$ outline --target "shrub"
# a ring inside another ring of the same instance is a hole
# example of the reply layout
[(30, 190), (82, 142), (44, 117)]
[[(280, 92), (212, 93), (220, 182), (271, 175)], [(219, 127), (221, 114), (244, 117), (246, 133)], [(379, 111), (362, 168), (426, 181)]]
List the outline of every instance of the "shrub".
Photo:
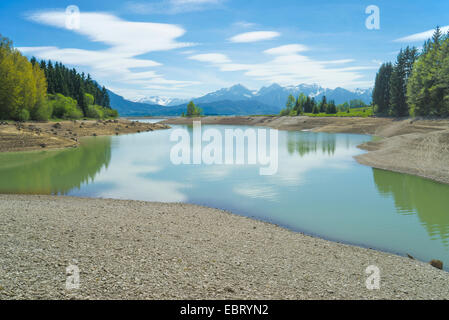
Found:
[(49, 102), (52, 107), (53, 111), (53, 117), (63, 119), (77, 119), (83, 117), (82, 111), (78, 108), (76, 100), (69, 97), (65, 97), (64, 95), (60, 94), (54, 95), (49, 95)]
[(89, 105), (87, 109), (86, 116), (90, 118), (101, 119), (105, 118), (104, 117), (104, 112), (102, 107), (100, 106), (93, 105)]
[(108, 108), (103, 108), (104, 114), (105, 117), (108, 118), (117, 118), (119, 115), (117, 110)]
[(53, 106), (47, 101), (38, 106), (32, 111), (31, 116), (32, 119), (38, 121), (48, 121), (51, 117), (53, 113)]
[(30, 114), (28, 110), (26, 109), (19, 109), (15, 114), (13, 118), (14, 118), (14, 120), (22, 122), (28, 121), (30, 117)]

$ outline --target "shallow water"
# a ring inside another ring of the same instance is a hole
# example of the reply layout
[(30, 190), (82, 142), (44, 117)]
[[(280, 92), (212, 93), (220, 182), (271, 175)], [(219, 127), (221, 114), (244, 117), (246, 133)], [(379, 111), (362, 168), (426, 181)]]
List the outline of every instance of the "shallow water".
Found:
[[(179, 128), (192, 129), (186, 126), (174, 126), (174, 129), (121, 136), (86, 138), (79, 148), (60, 151), (44, 151), (0, 154), (0, 193), (61, 194), (76, 196), (192, 203), (226, 209), (238, 214), (275, 223), (288, 228), (329, 239), (388, 251), (404, 255), (408, 253), (420, 260), (440, 259), (444, 261), (446, 270), (449, 264), (449, 186), (412, 176), (374, 169), (358, 164), (352, 157), (363, 152), (355, 146), (372, 139), (364, 135), (279, 131), (279, 171), (273, 176), (260, 176), (258, 165), (173, 165), (170, 160), (170, 150), (175, 143), (168, 140), (172, 130)], [(223, 126), (215, 125), (202, 128), (214, 128), (222, 132), (226, 128), (248, 128), (241, 126)]]

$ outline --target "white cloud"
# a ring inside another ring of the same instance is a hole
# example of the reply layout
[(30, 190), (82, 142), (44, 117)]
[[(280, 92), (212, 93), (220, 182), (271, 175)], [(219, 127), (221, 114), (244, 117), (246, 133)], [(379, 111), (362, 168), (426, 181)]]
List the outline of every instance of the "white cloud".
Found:
[(212, 53), (208, 54), (201, 54), (188, 57), (190, 58), (188, 59), (195, 60), (202, 62), (208, 62), (214, 64), (218, 64), (229, 63), (231, 62), (229, 58), (226, 55), (217, 53)]
[(253, 23), (245, 21), (238, 21), (233, 24), (233, 26), (241, 28), (249, 28), (254, 27), (258, 24), (254, 23)]
[[(372, 85), (371, 81), (366, 81), (362, 80), (364, 76), (357, 71), (366, 70), (377, 69), (377, 67), (369, 66), (346, 66), (354, 60), (351, 59), (333, 60), (323, 61), (315, 60), (299, 53), (301, 51), (305, 51), (306, 47), (299, 44), (293, 44), (269, 49), (264, 52), (274, 56), (271, 60), (262, 63), (252, 64), (248, 64), (234, 63), (228, 56), (218, 53), (212, 53), (201, 55), (210, 59), (196, 59), (211, 64), (217, 67), (224, 72), (237, 71), (241, 71), (247, 76), (257, 80), (284, 85), (295, 85), (299, 83), (318, 83), (325, 87), (332, 88), (341, 86), (349, 88), (368, 87)], [(336, 67), (336, 65), (344, 65), (340, 67)]]
[[(26, 54), (35, 56), (41, 59), (49, 59), (71, 65), (90, 68), (95, 78), (99, 80), (102, 78), (107, 79), (108, 83), (112, 84), (116, 81), (123, 83), (124, 80), (137, 85), (158, 85), (168, 90), (196, 83), (189, 81), (168, 80), (153, 70), (132, 71), (136, 68), (152, 68), (161, 66), (161, 63), (149, 59), (135, 58), (149, 52), (164, 51), (192, 46), (191, 43), (177, 42), (178, 38), (185, 34), (185, 30), (178, 25), (146, 22), (133, 22), (124, 20), (110, 14), (102, 13), (82, 12), (80, 16), (80, 29), (69, 30), (87, 37), (91, 42), (98, 42), (106, 44), (109, 48), (101, 50), (89, 50), (73, 48), (43, 47), (23, 47), (19, 49)], [(30, 14), (27, 18), (35, 22), (59, 28), (66, 28), (66, 16), (65, 11), (40, 11)]]
[[(436, 29), (434, 29), (423, 32), (414, 34), (404, 37), (394, 40), (396, 42), (406, 43), (427, 41), (426, 40), (430, 38), (431, 38), (435, 30)], [(442, 33), (446, 33), (449, 32), (449, 26), (444, 26), (446, 27), (441, 27), (441, 29)]]
[(255, 32), (250, 32), (239, 34), (229, 39), (229, 41), (237, 43), (245, 43), (256, 42), (265, 40), (269, 40), (280, 36), (280, 33), (272, 31), (257, 31)]
[(294, 54), (300, 52), (306, 51), (310, 50), (305, 46), (300, 44), (289, 44), (291, 45), (286, 45), (274, 48), (269, 49), (264, 51), (264, 53), (272, 55), (281, 55)]
[[(112, 47), (106, 51), (123, 55), (132, 56), (154, 51), (162, 51), (191, 46), (191, 43), (187, 43), (177, 42), (176, 39), (184, 35), (186, 31), (182, 28), (175, 25), (158, 23), (142, 22), (132, 22), (124, 20), (110, 14), (104, 13), (98, 13), (82, 12), (80, 16), (80, 28), (72, 30), (87, 37), (94, 42), (102, 42)], [(30, 15), (29, 19), (36, 22), (60, 28), (66, 28), (66, 15), (65, 11), (41, 11)]]

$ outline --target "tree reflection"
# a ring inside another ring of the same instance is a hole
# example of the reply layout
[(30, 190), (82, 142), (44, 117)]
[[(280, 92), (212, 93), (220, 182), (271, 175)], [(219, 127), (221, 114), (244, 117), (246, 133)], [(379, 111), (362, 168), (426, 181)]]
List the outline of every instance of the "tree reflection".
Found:
[(373, 170), (374, 181), (379, 192), (385, 196), (393, 196), (397, 210), (402, 214), (412, 214), (416, 213), (429, 234), (432, 238), (439, 236), (445, 246), (449, 245), (449, 186), (414, 176), (376, 169)]
[(301, 157), (310, 153), (316, 153), (320, 150), (322, 154), (334, 155), (336, 148), (336, 134), (320, 133), (298, 132), (287, 132), (287, 149), (290, 155), (296, 153), (300, 155)]
[(93, 181), (98, 172), (104, 167), (108, 167), (111, 157), (111, 137), (97, 137), (93, 138), (85, 139), (79, 148), (60, 151), (47, 151), (0, 154), (0, 193), (9, 194), (66, 194), (75, 187), (80, 188), (81, 184)]

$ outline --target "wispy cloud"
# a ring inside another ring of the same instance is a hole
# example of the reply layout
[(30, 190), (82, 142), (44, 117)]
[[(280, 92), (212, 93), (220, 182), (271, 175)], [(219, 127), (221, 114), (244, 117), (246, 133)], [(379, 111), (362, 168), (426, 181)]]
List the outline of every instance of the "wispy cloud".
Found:
[(214, 8), (220, 7), (226, 0), (164, 0), (159, 2), (137, 1), (128, 2), (126, 5), (129, 11), (140, 14), (148, 14), (152, 13), (161, 14), (175, 14), (188, 12), (201, 11)]
[[(88, 37), (91, 41), (104, 43), (112, 47), (107, 51), (123, 55), (133, 56), (153, 51), (162, 51), (191, 46), (191, 43), (187, 43), (177, 42), (176, 39), (184, 35), (186, 31), (177, 25), (146, 22), (134, 22), (123, 20), (113, 15), (105, 13), (87, 12), (83, 12), (80, 16), (80, 28), (73, 31)], [(28, 16), (29, 19), (36, 22), (60, 28), (66, 28), (66, 15), (65, 11), (44, 11), (34, 13)]]
[(264, 53), (268, 56), (272, 56), (271, 60), (262, 63), (252, 64), (246, 64), (234, 63), (228, 56), (218, 53), (211, 53), (189, 57), (192, 59), (214, 65), (221, 71), (228, 72), (242, 71), (247, 76), (257, 80), (285, 85), (294, 85), (300, 83), (317, 83), (330, 88), (334, 88), (340, 86), (351, 88), (371, 86), (371, 82), (363, 80), (364, 75), (359, 72), (365, 70), (377, 69), (377, 67), (369, 66), (348, 66), (348, 64), (355, 61), (352, 59), (330, 60), (325, 61), (315, 60), (299, 53), (308, 50), (306, 46), (299, 44), (290, 44), (265, 50)]
[[(104, 43), (110, 47), (103, 50), (89, 50), (74, 48), (42, 47), (23, 47), (19, 49), (25, 53), (43, 59), (50, 59), (72, 65), (88, 67), (92, 69), (94, 76), (112, 79), (118, 79), (143, 86), (164, 86), (168, 89), (177, 88), (194, 83), (189, 81), (168, 80), (153, 70), (134, 72), (134, 68), (153, 68), (161, 65), (161, 63), (148, 59), (138, 58), (137, 57), (150, 52), (170, 50), (192, 46), (192, 43), (178, 42), (178, 38), (185, 34), (185, 30), (180, 26), (169, 24), (126, 21), (108, 13), (82, 12), (80, 18), (80, 29), (69, 30), (87, 37), (90, 41)], [(66, 16), (65, 11), (39, 11), (26, 16), (29, 20), (58, 28), (66, 28)]]
[[(404, 37), (394, 40), (396, 42), (406, 43), (419, 42), (425, 41), (430, 38), (431, 38), (435, 30), (436, 29), (431, 29), (433, 30), (424, 31), (426, 32), (417, 33)], [(444, 26), (446, 27), (441, 27), (441, 32), (445, 33), (449, 32), (449, 26)]]
[(280, 33), (272, 31), (257, 31), (253, 32), (250, 32), (239, 34), (229, 39), (230, 42), (239, 43), (248, 43), (269, 40), (276, 38), (280, 36)]
[(282, 55), (295, 54), (299, 52), (308, 51), (309, 49), (307, 46), (299, 44), (289, 44), (291, 45), (286, 45), (274, 48), (269, 49), (264, 51), (264, 53), (272, 55)]
[(245, 21), (240, 21), (233, 23), (233, 26), (240, 28), (251, 28), (257, 26), (257, 24), (255, 23), (253, 23)]
[(189, 59), (198, 61), (211, 63), (214, 64), (221, 64), (230, 63), (231, 61), (226, 55), (217, 53), (212, 53), (208, 54), (202, 54), (190, 56)]

